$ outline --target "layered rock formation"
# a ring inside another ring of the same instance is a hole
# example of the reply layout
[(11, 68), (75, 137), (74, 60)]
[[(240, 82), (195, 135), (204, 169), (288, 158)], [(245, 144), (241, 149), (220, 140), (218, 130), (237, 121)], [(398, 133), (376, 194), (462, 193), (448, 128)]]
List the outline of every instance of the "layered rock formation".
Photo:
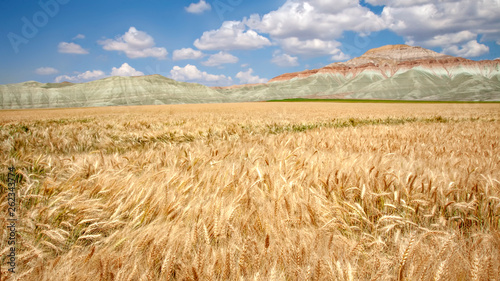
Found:
[(280, 75), (264, 84), (241, 85), (222, 88), (211, 88), (197, 84), (178, 82), (160, 75), (133, 77), (111, 77), (91, 82), (75, 84), (66, 82), (45, 84), (32, 81), (16, 84), (0, 85), (0, 109), (63, 107), (73, 107), (193, 103), (239, 102), (294, 98), (335, 98), (417, 100), (500, 101), (500, 60), (488, 61), (476, 61), (444, 55), (423, 48), (404, 45), (392, 45), (370, 50), (360, 57), (345, 62), (335, 63), (318, 69)]
[(500, 100), (500, 61), (474, 61), (462, 58), (445, 55), (423, 48), (404, 45), (390, 45), (370, 50), (360, 57), (344, 62), (334, 63), (319, 69), (284, 74), (270, 80), (266, 85), (246, 87), (225, 91), (235, 93), (239, 91), (258, 100), (266, 97), (271, 98), (300, 97), (331, 98), (388, 99), (424, 100)]
[(382, 47), (370, 50), (360, 57), (344, 62), (334, 63), (320, 69), (310, 70), (300, 72), (283, 74), (270, 80), (269, 82), (287, 81), (296, 78), (305, 78), (315, 74), (340, 74), (345, 77), (352, 78), (367, 71), (371, 71), (379, 74), (386, 78), (402, 73), (417, 67), (428, 70), (437, 75), (441, 75), (444, 71), (451, 78), (456, 74), (463, 72), (466, 70), (473, 71), (469, 74), (477, 74), (487, 76), (498, 75), (498, 69), (499, 61), (474, 61), (458, 57), (449, 56), (419, 47), (414, 47), (406, 45), (388, 45)]
[(220, 93), (208, 87), (199, 84), (179, 82), (159, 75), (149, 75), (151, 76), (127, 77), (111, 77), (91, 82), (75, 84), (66, 82), (60, 83), (41, 83), (32, 81), (16, 84), (0, 85), (0, 108), (6, 109), (29, 108), (74, 107), (108, 106), (115, 105), (142, 105), (188, 103), (206, 103), (225, 102), (226, 98)]

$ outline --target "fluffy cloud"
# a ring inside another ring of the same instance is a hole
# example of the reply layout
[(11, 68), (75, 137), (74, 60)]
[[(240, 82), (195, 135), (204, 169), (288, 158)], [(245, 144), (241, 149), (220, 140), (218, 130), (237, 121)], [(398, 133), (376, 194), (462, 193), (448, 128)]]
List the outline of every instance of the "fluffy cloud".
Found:
[(359, 8), (359, 0), (309, 0), (307, 1), (301, 1), (304, 2), (308, 2), (311, 6), (315, 7), (318, 11), (321, 11), (325, 13), (332, 14), (342, 13), (345, 10), (351, 8)]
[(58, 73), (58, 70), (54, 68), (50, 67), (41, 67), (35, 70), (35, 72), (36, 74), (41, 75), (52, 75)]
[(173, 53), (173, 60), (180, 60), (195, 59), (199, 59), (205, 56), (202, 52), (197, 50), (193, 50), (192, 48), (181, 48), (183, 49), (175, 50)]
[(73, 39), (73, 40), (80, 39), (85, 39), (86, 38), (85, 35), (81, 34), (76, 35)]
[(199, 14), (200, 14), (206, 11), (211, 10), (211, 8), (210, 4), (206, 3), (205, 0), (200, 0), (200, 2), (196, 3), (192, 3), (187, 7), (185, 7), (185, 10), (190, 13)]
[(340, 51), (332, 55), (330, 59), (333, 61), (346, 61), (350, 59), (351, 57), (348, 55), (343, 53), (343, 52)]
[(301, 40), (309, 40), (316, 39), (329, 40), (340, 38), (344, 31), (352, 31), (367, 34), (374, 31), (378, 31), (385, 28), (385, 22), (378, 16), (365, 7), (361, 6), (357, 0), (341, 0), (337, 1), (327, 0), (289, 0), (278, 9), (262, 16), (255, 14), (244, 20), (249, 27), (263, 33), (268, 33), (274, 38), (284, 38), (295, 37)]
[(442, 47), (445, 53), (454, 54), (460, 54), (469, 57), (485, 54), (487, 46), (480, 44), (475, 40), (481, 35), (482, 40), (500, 41), (500, 2), (496, 0), (464, 1), (455, 0), (429, 1), (420, 1), (370, 0), (366, 1), (370, 3), (380, 5), (386, 5), (383, 10), (382, 16), (388, 27), (397, 34), (404, 37), (407, 43), (427, 47)]
[(252, 29), (262, 33), (266, 33), (280, 44), (284, 51), (291, 54), (298, 54), (308, 56), (332, 55), (333, 60), (342, 60), (348, 57), (339, 50), (340, 44), (336, 40), (342, 37), (345, 31), (355, 32), (363, 36), (386, 28), (386, 24), (382, 18), (360, 4), (358, 0), (287, 0), (281, 7), (262, 16), (254, 14), (242, 21)]
[(79, 54), (88, 54), (89, 52), (81, 47), (80, 45), (73, 43), (64, 42), (60, 42), (58, 46), (58, 52), (60, 53)]
[(340, 49), (341, 44), (336, 41), (324, 41), (319, 39), (305, 40), (300, 40), (296, 37), (292, 37), (280, 40), (279, 41), (282, 47), (286, 52), (294, 54), (299, 54), (309, 56), (313, 56), (332, 55), (331, 60), (345, 60), (349, 58), (349, 56), (345, 55)]
[(101, 40), (97, 42), (102, 45), (104, 50), (113, 51), (120, 51), (125, 53), (127, 57), (134, 59), (137, 58), (153, 57), (159, 59), (165, 59), (168, 53), (166, 49), (162, 47), (155, 47), (155, 43), (154, 39), (150, 35), (145, 32), (137, 30), (135, 27), (130, 27), (128, 31), (123, 35), (116, 38), (115, 40), (111, 39)]
[(445, 34), (441, 34), (434, 36), (431, 38), (422, 42), (423, 45), (431, 47), (435, 47), (442, 46), (458, 44), (464, 42), (465, 42), (476, 39), (477, 38), (477, 34), (475, 34), (467, 30), (463, 31), (462, 31), (455, 33)]
[(87, 71), (83, 73), (79, 73), (73, 76), (63, 75), (59, 76), (55, 78), (55, 82), (58, 83), (65, 81), (74, 82), (76, 83), (83, 82), (100, 79), (108, 76), (103, 71), (99, 70), (95, 70), (91, 71)]
[[(442, 47), (443, 53), (456, 56), (467, 57), (475, 57), (480, 56), (489, 52), (489, 47), (483, 44), (478, 43), (476, 39), (478, 35), (466, 30), (455, 33), (438, 35), (437, 35), (425, 41), (419, 42), (419, 44), (428, 47)], [(410, 44), (414, 44), (416, 43), (411, 41)]]
[(74, 75), (61, 75), (56, 77), (54, 81), (58, 83), (65, 81), (73, 82), (78, 83), (101, 79), (106, 77), (113, 76), (140, 76), (145, 74), (140, 71), (138, 71), (132, 67), (127, 63), (123, 63), (120, 68), (113, 67), (109, 75), (102, 70), (98, 70), (86, 71), (82, 73), (77, 73)]
[(236, 78), (238, 78), (239, 79), (241, 84), (247, 84), (264, 83), (268, 81), (268, 79), (262, 78), (261, 77), (252, 75), (254, 69), (250, 68), (245, 72), (243, 72), (241, 71), (236, 74)]
[(127, 63), (123, 63), (121, 67), (119, 68), (113, 67), (111, 72), (111, 76), (140, 76), (144, 75), (144, 73), (140, 71), (138, 71), (132, 67)]
[(446, 46), (443, 50), (444, 53), (456, 56), (465, 57), (476, 57), (480, 56), (489, 52), (489, 47), (485, 45), (479, 43), (475, 40), (472, 40), (459, 47), (454, 45), (447, 47)]
[(272, 39), (276, 40), (287, 53), (312, 56), (317, 55), (332, 55), (332, 60), (343, 60), (348, 57), (339, 51), (339, 45), (338, 41), (346, 31), (352, 31), (363, 37), (374, 32), (388, 29), (403, 37), (407, 44), (428, 47), (441, 47), (445, 53), (465, 54), (470, 57), (484, 54), (487, 46), (479, 43), (478, 38), (483, 41), (493, 41), (500, 45), (500, 0), (480, 0), (476, 1), (462, 0), (364, 0), (367, 4), (383, 6), (381, 15), (374, 14), (369, 8), (362, 6), (358, 0), (287, 0), (282, 6), (275, 10), (263, 15), (254, 14), (242, 21), (251, 29), (263, 34), (268, 34)]
[(203, 65), (208, 66), (218, 66), (224, 64), (228, 64), (237, 63), (239, 59), (237, 57), (230, 54), (226, 52), (219, 52), (219, 53), (211, 55), (207, 60), (207, 61), (202, 62)]
[[(377, 6), (388, 5), (394, 7), (407, 7), (426, 4), (431, 3), (434, 1), (432, 0), (396, 0), (398, 1), (390, 0), (365, 0), (365, 2), (369, 3), (369, 4)], [(448, 2), (456, 2), (461, 0), (450, 0), (452, 1), (447, 1)], [(439, 0), (442, 2), (447, 2), (445, 1), (447, 0)]]
[(273, 60), (272, 58), (271, 62), (281, 67), (290, 67), (297, 66), (299, 65), (298, 61), (298, 57), (294, 57), (287, 54), (282, 54), (281, 52), (277, 51), (273, 53)]
[(170, 72), (171, 78), (178, 81), (184, 81), (195, 82), (212, 85), (222, 86), (226, 86), (232, 84), (232, 78), (224, 75), (216, 75), (210, 74), (201, 71), (194, 65), (187, 64), (185, 67), (174, 66)]
[(201, 38), (195, 40), (194, 44), (198, 49), (205, 50), (230, 50), (243, 49), (241, 50), (257, 49), (272, 45), (270, 41), (253, 30), (247, 30), (244, 23), (237, 21), (224, 21), (220, 29), (204, 32)]

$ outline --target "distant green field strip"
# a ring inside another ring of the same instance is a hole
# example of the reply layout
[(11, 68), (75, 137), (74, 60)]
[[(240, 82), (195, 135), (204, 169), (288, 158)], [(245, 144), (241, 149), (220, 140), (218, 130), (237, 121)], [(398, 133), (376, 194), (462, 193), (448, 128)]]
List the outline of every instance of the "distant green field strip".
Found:
[[(439, 116), (432, 116), (434, 117), (424, 118), (409, 117), (407, 118), (391, 118), (369, 119), (356, 118), (342, 119), (335, 119), (325, 122), (321, 122), (305, 124), (282, 124), (278, 123), (267, 125), (267, 133), (276, 134), (287, 132), (302, 132), (314, 129), (323, 128), (343, 128), (376, 125), (402, 125), (410, 123), (455, 123), (468, 121), (470, 122), (481, 121), (481, 118), (462, 118), (458, 119)], [(491, 119), (486, 121), (494, 122), (495, 120)]]
[(317, 99), (297, 98), (292, 99), (270, 100), (266, 102), (337, 102), (360, 103), (500, 103), (500, 101), (432, 101), (410, 100), (380, 100), (358, 99)]

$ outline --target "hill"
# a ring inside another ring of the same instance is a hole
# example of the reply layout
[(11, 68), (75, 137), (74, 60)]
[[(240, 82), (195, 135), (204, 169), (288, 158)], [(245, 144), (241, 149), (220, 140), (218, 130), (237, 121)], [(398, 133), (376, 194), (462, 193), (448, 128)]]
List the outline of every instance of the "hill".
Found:
[(475, 61), (441, 54), (424, 48), (404, 45), (389, 45), (367, 51), (360, 57), (344, 62), (334, 63), (319, 69), (284, 74), (271, 79), (268, 83), (209, 88), (199, 84), (180, 82), (158, 75), (130, 77), (112, 77), (85, 83), (41, 83), (32, 81), (16, 84), (0, 85), (0, 109), (63, 107), (78, 107), (128, 105), (240, 102), (275, 100), (292, 98), (406, 100), (441, 101), (500, 101), (500, 60)]
[(488, 61), (476, 61), (445, 55), (423, 48), (404, 45), (390, 45), (370, 50), (360, 57), (344, 62), (334, 63), (319, 69), (284, 74), (274, 78), (265, 84), (234, 88), (226, 88), (217, 90), (236, 97), (241, 96), (253, 100), (291, 98), (335, 98), (368, 99), (421, 100), (434, 100), (485, 101), (500, 100), (500, 60)]
[(217, 103), (226, 101), (225, 97), (220, 93), (208, 87), (199, 84), (179, 82), (159, 75), (151, 75), (149, 76), (123, 77), (111, 77), (85, 83), (78, 83), (74, 84), (66, 82), (60, 83), (41, 83), (32, 81), (16, 84), (0, 85), (0, 106), (4, 109), (61, 107), (81, 107), (127, 105), (179, 104), (188, 103)]

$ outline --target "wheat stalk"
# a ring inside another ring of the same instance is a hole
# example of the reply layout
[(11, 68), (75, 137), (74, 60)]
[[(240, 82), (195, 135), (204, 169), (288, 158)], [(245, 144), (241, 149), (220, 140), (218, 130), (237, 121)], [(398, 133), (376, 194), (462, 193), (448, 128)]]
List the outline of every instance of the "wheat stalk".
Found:
[[(19, 276), (26, 280), (68, 279), (87, 280), (96, 276), (104, 280), (178, 280), (237, 280), (246, 279), (277, 280), (309, 279), (316, 280), (384, 279), (458, 280), (495, 278), (498, 273), (498, 223), (495, 216), (500, 206), (500, 182), (498, 130), (500, 126), (500, 111), (497, 104), (419, 104), (257, 103), (242, 104), (182, 105), (142, 107), (9, 111), (0, 112), (0, 163), (13, 163), (20, 179), (18, 186), (18, 243), (26, 248), (18, 252)], [(10, 252), (5, 238), (0, 250), (3, 257)], [(0, 186), (8, 186), (6, 175), (0, 172)], [(0, 209), (8, 211), (8, 200), (0, 199)], [(2, 236), (9, 234), (3, 219)]]
[(410, 256), (412, 250), (413, 244), (414, 246), (415, 238), (413, 234), (410, 239), (410, 241), (403, 254), (402, 258), (400, 262), (399, 269), (398, 280), (403, 280), (403, 277), (404, 271), (407, 261)]

